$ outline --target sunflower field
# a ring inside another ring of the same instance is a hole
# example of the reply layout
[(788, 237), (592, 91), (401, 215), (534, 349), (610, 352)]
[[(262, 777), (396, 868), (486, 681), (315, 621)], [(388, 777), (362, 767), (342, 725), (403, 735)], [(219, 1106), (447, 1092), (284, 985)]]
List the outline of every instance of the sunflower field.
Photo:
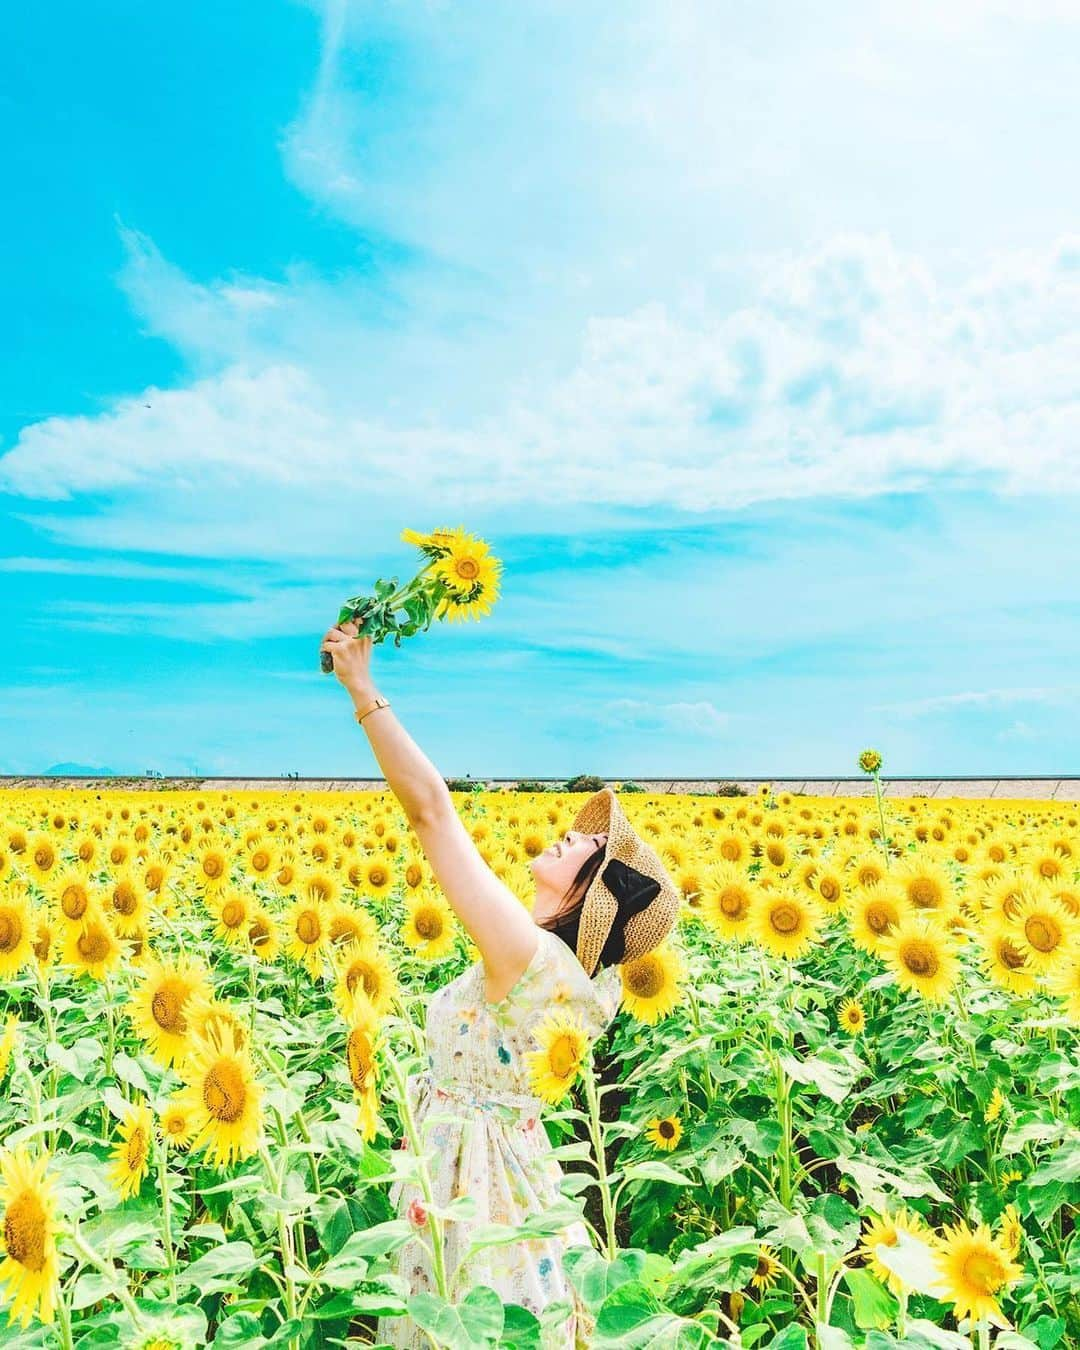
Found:
[[(550, 1146), (564, 1163), (564, 1208), (537, 1224), (585, 1220), (595, 1244), (567, 1251), (566, 1272), (595, 1317), (597, 1347), (1039, 1347), (1080, 1347), (1080, 805), (1062, 802), (823, 798), (765, 790), (753, 798), (622, 794), (626, 815), (658, 853), (684, 898), (680, 923), (660, 948), (621, 967), (622, 1007), (591, 1055), (555, 1058), (556, 1022), (535, 1056)], [(448, 1210), (394, 1215), (388, 1186), (409, 1169), (423, 1182), (428, 1158), (398, 1146), (413, 1130), (404, 1083), (423, 1064), (426, 999), (480, 955), (442, 897), (395, 799), (380, 793), (53, 789), (0, 792), (0, 1347), (293, 1350), (374, 1343), (377, 1317), (408, 1312), (439, 1347), (544, 1347), (544, 1323), (482, 1287), (455, 1304), (437, 1294), (410, 1295), (393, 1271), (392, 1254), (420, 1229), (437, 1246)], [(485, 861), (527, 907), (533, 895), (529, 862), (573, 820), (581, 794), (455, 792), (455, 805)]]

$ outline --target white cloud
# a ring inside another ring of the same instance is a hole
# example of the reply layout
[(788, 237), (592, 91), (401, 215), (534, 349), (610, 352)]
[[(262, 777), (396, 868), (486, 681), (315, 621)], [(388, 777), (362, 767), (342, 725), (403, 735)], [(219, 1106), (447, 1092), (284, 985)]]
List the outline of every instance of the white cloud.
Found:
[(663, 730), (704, 735), (717, 735), (726, 730), (730, 721), (730, 715), (720, 711), (709, 701), (677, 701), (665, 703), (623, 697), (612, 699), (592, 711), (596, 720), (604, 725), (616, 727), (634, 726), (642, 729)]
[(1075, 702), (1080, 694), (1080, 683), (1045, 687), (1001, 688), (960, 692), (892, 703), (873, 705), (873, 710), (909, 716), (921, 716), (938, 712), (946, 712), (959, 708), (979, 708), (1008, 706), (1014, 703), (1056, 705), (1065, 705)]
[[(149, 389), (98, 417), (56, 417), (28, 426), (0, 462), (0, 488), (30, 497), (61, 501), (83, 492), (115, 492), (118, 505), (88, 517), (31, 517), (68, 541), (139, 549), (175, 548), (186, 532), (216, 553), (226, 532), (262, 556), (291, 556), (296, 540), (280, 520), (361, 511), (368, 531), (406, 499), (418, 519), (515, 508), (553, 521), (570, 507), (656, 508), (695, 513), (825, 494), (858, 497), (950, 479), (1008, 492), (1077, 492), (1080, 483), (1080, 236), (1065, 237), (1047, 251), (995, 255), (964, 282), (947, 283), (884, 236), (851, 235), (804, 256), (757, 260), (757, 285), (751, 302), (727, 311), (659, 305), (587, 321), (575, 365), (563, 375), (518, 386), (487, 413), (469, 418), (410, 417), (408, 408), (363, 395), (314, 364), (231, 364), (178, 390)], [(236, 341), (246, 356), (255, 351), (234, 297), (262, 294), (260, 282), (235, 279), (192, 290), (176, 278), (151, 306), (156, 328), (215, 357)], [(272, 297), (267, 310), (290, 308)]]

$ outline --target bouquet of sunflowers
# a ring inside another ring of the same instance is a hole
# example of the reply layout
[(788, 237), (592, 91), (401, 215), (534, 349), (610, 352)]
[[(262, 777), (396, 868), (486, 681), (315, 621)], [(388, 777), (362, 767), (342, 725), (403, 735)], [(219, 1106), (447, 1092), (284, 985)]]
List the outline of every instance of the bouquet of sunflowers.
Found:
[[(430, 628), (433, 619), (457, 621), (486, 615), (497, 597), (502, 564), (485, 541), (458, 528), (438, 528), (428, 534), (406, 529), (401, 534), (402, 541), (417, 545), (427, 561), (405, 586), (399, 587), (397, 577), (376, 580), (373, 595), (358, 595), (347, 600), (340, 609), (336, 624), (354, 621), (360, 626), (357, 636), (370, 636), (376, 644), (392, 633), (397, 648), (403, 639)], [(323, 673), (333, 673), (333, 659), (329, 652), (320, 652), (320, 666)]]

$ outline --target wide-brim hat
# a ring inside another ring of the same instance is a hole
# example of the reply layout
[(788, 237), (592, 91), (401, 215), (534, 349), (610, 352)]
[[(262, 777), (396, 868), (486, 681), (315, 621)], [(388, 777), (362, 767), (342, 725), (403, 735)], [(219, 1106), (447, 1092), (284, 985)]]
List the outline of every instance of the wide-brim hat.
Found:
[(657, 947), (678, 921), (682, 897), (655, 851), (639, 837), (623, 811), (613, 790), (607, 786), (591, 796), (578, 811), (571, 828), (585, 834), (606, 833), (605, 858), (587, 890), (580, 911), (576, 956), (591, 977), (604, 950), (611, 965), (634, 959)]

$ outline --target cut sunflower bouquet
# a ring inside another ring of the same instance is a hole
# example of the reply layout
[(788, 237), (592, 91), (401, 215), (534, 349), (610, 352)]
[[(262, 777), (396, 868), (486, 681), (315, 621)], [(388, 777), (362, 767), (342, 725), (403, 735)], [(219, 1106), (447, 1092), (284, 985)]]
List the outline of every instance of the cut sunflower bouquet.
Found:
[[(502, 564), (491, 552), (488, 543), (461, 528), (438, 528), (427, 534), (407, 529), (400, 536), (403, 542), (415, 544), (427, 560), (409, 582), (399, 588), (397, 576), (376, 581), (373, 594), (350, 597), (339, 610), (337, 625), (352, 621), (358, 623), (357, 637), (368, 636), (377, 644), (392, 634), (397, 648), (404, 638), (429, 629), (433, 620), (459, 621), (486, 615), (497, 597)], [(333, 658), (329, 652), (320, 652), (320, 667), (323, 673), (333, 673)]]

